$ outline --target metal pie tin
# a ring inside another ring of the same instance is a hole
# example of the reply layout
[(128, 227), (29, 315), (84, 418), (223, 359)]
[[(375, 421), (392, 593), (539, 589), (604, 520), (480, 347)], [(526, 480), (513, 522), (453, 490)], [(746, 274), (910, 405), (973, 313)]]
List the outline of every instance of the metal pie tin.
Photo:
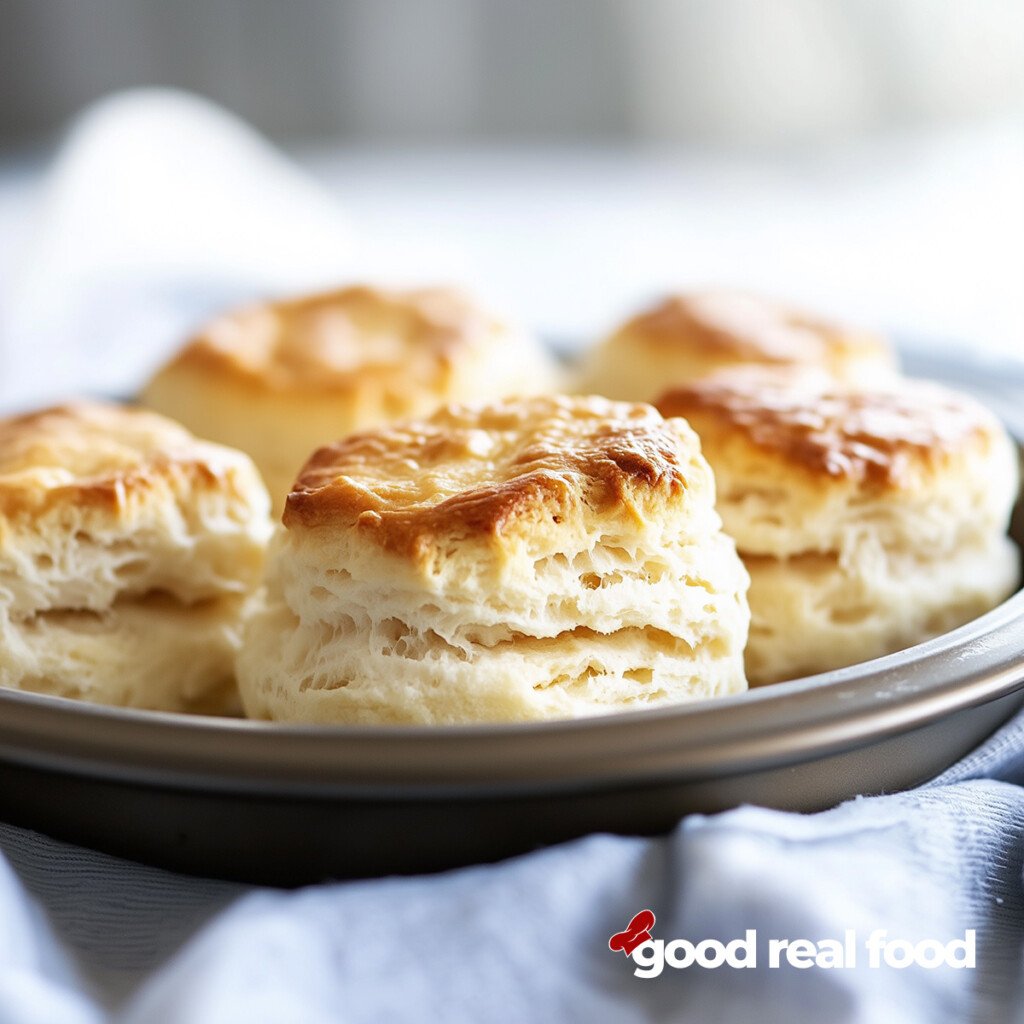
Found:
[[(428, 871), (499, 858), (596, 831), (649, 834), (666, 831), (687, 813), (716, 811), (747, 803), (797, 810), (821, 809), (853, 796), (903, 789), (928, 779), (970, 751), (1024, 703), (1024, 593), (1018, 593), (987, 615), (927, 643), (863, 664), (718, 700), (571, 721), (449, 727), (306, 727), (108, 708), (42, 695), (0, 689), (0, 819), (174, 870), (270, 883), (297, 884), (328, 878)], [(1002, 415), (1017, 437), (1024, 437), (1024, 417), (1017, 407), (1019, 373), (948, 358), (910, 358), (908, 371), (971, 389)], [(1024, 516), (1015, 516), (1012, 534), (1024, 544)]]

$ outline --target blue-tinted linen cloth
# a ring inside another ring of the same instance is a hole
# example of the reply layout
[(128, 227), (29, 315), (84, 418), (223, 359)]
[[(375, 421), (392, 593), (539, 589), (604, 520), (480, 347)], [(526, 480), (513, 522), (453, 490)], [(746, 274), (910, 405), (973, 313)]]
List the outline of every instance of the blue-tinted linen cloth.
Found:
[[(1024, 1022), (1024, 892), (1024, 720), (1022, 714), (946, 774), (913, 792), (854, 800), (821, 814), (799, 815), (746, 807), (718, 815), (688, 817), (666, 838), (642, 839), (598, 835), (502, 863), (433, 876), (333, 884), (286, 892), (187, 878), (73, 847), (6, 825), (0, 832), (0, 1023), (5, 1024), (173, 1024), (326, 1024), (330, 1022), (622, 1022), (936, 1024), (947, 1022)], [(976, 929), (976, 968), (870, 967), (862, 955), (855, 969), (767, 967), (760, 948), (758, 969), (666, 968), (656, 979), (634, 977), (635, 963), (608, 949), (608, 939), (644, 907), (656, 912), (655, 937), (731, 940), (754, 928), (762, 945), (770, 938), (840, 939), (851, 928), (861, 944), (877, 928), (890, 938), (951, 940)]]

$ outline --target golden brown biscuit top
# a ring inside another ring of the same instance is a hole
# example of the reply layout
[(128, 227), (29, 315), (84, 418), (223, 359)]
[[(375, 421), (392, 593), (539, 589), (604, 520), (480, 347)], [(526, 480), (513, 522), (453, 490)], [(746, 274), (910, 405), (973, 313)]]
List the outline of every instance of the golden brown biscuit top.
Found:
[(0, 420), (0, 515), (11, 516), (21, 511), (38, 511), (59, 502), (110, 507), (124, 506), (132, 493), (148, 490), (157, 477), (184, 476), (192, 487), (222, 487), (227, 474), (241, 464), (248, 468), (248, 459), (240, 453), (198, 440), (181, 426), (155, 413), (100, 402), (77, 402)]
[(753, 294), (720, 290), (669, 296), (627, 322), (618, 333), (654, 345), (713, 354), (724, 361), (788, 364), (841, 362), (849, 357), (870, 354), (889, 361), (889, 350), (884, 340), (868, 333), (851, 331)]
[(213, 321), (178, 354), (171, 366), (192, 365), (242, 378), (255, 385), (271, 390), (332, 391), (355, 387), (370, 374), (402, 373), (403, 379), (422, 379), (425, 386), (442, 387), (460, 350), (475, 347), (502, 327), (458, 291), (443, 289), (389, 291), (363, 286), (354, 286), (303, 298), (256, 305), (226, 314)]
[(684, 416), (699, 434), (713, 465), (727, 444), (738, 439), (754, 447), (762, 454), (818, 476), (876, 486), (901, 487), (915, 471), (939, 470), (952, 459), (985, 450), (1006, 435), (993, 414), (969, 397), (926, 382), (902, 380), (897, 387), (873, 390), (834, 387), (795, 377), (791, 381), (731, 372), (670, 390), (655, 403), (665, 416)]
[(618, 403), (601, 398), (547, 396), (476, 406), (446, 406), (426, 420), (360, 432), (316, 452), (303, 469), (287, 501), (284, 522), (287, 528), (356, 527), (388, 550), (421, 555), (437, 538), (495, 538), (515, 533), (518, 527), (546, 530), (568, 518), (600, 515), (611, 508), (639, 522), (678, 501), (690, 486), (711, 487), (697, 440), (684, 423), (666, 421), (649, 405)]

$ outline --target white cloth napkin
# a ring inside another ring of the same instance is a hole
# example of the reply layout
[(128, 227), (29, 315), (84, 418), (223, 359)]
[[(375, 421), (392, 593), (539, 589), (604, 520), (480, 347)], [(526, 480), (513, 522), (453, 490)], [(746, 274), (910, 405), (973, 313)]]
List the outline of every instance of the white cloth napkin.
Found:
[[(905, 1024), (1013, 1020), (1023, 1023), (1024, 720), (1022, 716), (942, 779), (911, 793), (857, 800), (820, 815), (800, 816), (747, 808), (712, 817), (689, 817), (667, 838), (648, 840), (595, 836), (501, 864), (431, 877), (369, 881), (282, 892), (178, 876), (71, 846), (5, 824), (0, 830), (0, 1024), (204, 1024), (541, 1021), (830, 1022)], [(86, 117), (71, 135), (40, 197), (40, 214), (0, 294), (0, 402), (19, 403), (64, 392), (129, 390), (191, 322), (244, 294), (312, 286), (365, 267), (347, 220), (330, 199), (241, 124), (199, 100), (165, 92), (146, 92), (110, 100)], [(633, 977), (634, 963), (608, 949), (608, 938), (644, 907), (655, 910), (660, 938), (733, 939), (754, 928), (760, 938), (832, 938), (884, 927), (894, 938), (947, 940), (977, 929), (976, 969), (667, 970), (656, 980)]]
[[(940, 779), (909, 793), (854, 800), (831, 811), (805, 816), (748, 807), (711, 817), (691, 816), (665, 839), (594, 836), (499, 864), (434, 876), (331, 884), (286, 893), (183, 877), (72, 847), (11, 826), (0, 826), (0, 845), (14, 871), (0, 861), (0, 1020), (8, 1024), (114, 1021), (124, 1024), (262, 1024), (575, 1021), (584, 1022), (835, 1022), (875, 1024), (1024, 1021), (1021, 992), (1024, 939), (1024, 714)], [(945, 940), (977, 930), (976, 969), (870, 968), (861, 962), (855, 970), (671, 970), (654, 979), (637, 979), (632, 962), (608, 949), (608, 940), (642, 907), (655, 911), (659, 936), (734, 939), (755, 928), (760, 938), (836, 938), (853, 928), (861, 940), (880, 927), (892, 938)]]

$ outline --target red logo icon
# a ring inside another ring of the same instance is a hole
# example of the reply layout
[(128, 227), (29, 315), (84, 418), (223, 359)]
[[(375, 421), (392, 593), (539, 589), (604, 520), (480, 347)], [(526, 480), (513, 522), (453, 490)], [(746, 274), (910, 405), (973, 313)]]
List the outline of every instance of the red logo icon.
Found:
[(628, 957), (640, 945), (652, 939), (650, 929), (654, 926), (656, 918), (653, 912), (648, 909), (644, 909), (633, 917), (625, 931), (614, 934), (609, 940), (609, 948), (613, 951), (621, 951)]

